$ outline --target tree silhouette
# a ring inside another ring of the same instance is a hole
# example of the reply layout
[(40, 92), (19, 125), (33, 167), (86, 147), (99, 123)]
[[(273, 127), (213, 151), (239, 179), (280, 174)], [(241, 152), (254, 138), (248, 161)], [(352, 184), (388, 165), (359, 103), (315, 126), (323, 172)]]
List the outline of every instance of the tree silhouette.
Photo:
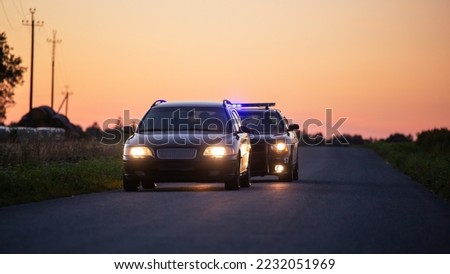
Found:
[(432, 130), (423, 131), (417, 135), (417, 145), (420, 147), (429, 151), (444, 153), (450, 153), (450, 131), (446, 128), (436, 128)]
[(396, 133), (392, 134), (384, 141), (393, 143), (404, 142), (412, 142), (413, 140), (412, 136), (410, 135), (406, 135), (399, 133)]
[(23, 84), (23, 75), (26, 69), (25, 67), (21, 66), (22, 60), (20, 57), (17, 57), (12, 54), (12, 49), (7, 43), (6, 33), (2, 32), (4, 33), (0, 33), (0, 124), (2, 124), (6, 118), (6, 108), (11, 106), (15, 103), (13, 98), (14, 94), (14, 88), (18, 85)]

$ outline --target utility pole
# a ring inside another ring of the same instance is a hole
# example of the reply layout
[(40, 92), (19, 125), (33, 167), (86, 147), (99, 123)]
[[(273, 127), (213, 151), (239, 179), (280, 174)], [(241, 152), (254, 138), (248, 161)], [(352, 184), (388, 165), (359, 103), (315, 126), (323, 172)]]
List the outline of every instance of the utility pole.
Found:
[(30, 8), (31, 18), (31, 22), (27, 21), (29, 20), (24, 20), (23, 19), (22, 24), (26, 26), (31, 26), (31, 56), (30, 77), (30, 97), (29, 110), (31, 111), (32, 107), (33, 95), (33, 74), (34, 54), (34, 26), (39, 27), (43, 26), (44, 22), (42, 21), (35, 21), (34, 18), (34, 14), (36, 10), (35, 8)]
[(63, 100), (57, 112), (59, 113), (59, 112), (64, 104), (65, 102), (65, 114), (66, 118), (68, 114), (68, 109), (69, 95), (71, 95), (74, 93), (70, 92), (69, 93), (69, 88), (66, 84), (65, 88), (66, 86), (66, 91), (61, 94), (65, 95)]
[(53, 38), (51, 39), (47, 39), (47, 42), (52, 43), (52, 67), (51, 86), (51, 107), (53, 110), (54, 100), (54, 77), (55, 59), (55, 55), (56, 43), (60, 43), (63, 41), (59, 39), (57, 41), (56, 36), (57, 31), (55, 30), (53, 30)]

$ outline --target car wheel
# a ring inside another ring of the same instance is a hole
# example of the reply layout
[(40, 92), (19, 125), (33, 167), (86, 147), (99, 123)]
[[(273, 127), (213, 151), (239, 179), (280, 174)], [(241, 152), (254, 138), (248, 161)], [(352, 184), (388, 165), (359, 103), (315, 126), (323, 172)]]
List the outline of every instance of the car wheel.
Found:
[(236, 168), (235, 175), (231, 178), (225, 181), (225, 190), (239, 190), (240, 186), (240, 156), (238, 156)]
[(135, 180), (131, 180), (126, 178), (124, 174), (123, 176), (123, 187), (124, 191), (129, 192), (134, 192), (138, 190), (139, 182), (140, 181)]
[(240, 186), (243, 187), (250, 187), (252, 184), (251, 180), (252, 174), (250, 170), (250, 156), (248, 159), (247, 167), (247, 171), (241, 176), (240, 180)]
[(147, 180), (143, 180), (142, 183), (142, 187), (145, 189), (155, 189), (157, 185), (156, 184), (155, 182)]
[(284, 182), (292, 182), (294, 178), (294, 174), (293, 174), (294, 172), (292, 167), (290, 167), (287, 172), (286, 174), (279, 175), (279, 181)]
[(245, 187), (247, 188), (251, 186), (251, 176), (250, 163), (249, 161), (247, 170), (242, 177), (240, 179), (240, 185), (241, 187)]

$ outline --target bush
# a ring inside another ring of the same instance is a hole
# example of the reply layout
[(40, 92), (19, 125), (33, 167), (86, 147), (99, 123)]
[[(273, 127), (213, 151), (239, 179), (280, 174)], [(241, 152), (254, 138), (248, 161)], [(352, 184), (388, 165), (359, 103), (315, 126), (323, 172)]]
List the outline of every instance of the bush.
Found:
[(392, 134), (384, 141), (391, 143), (408, 142), (413, 142), (412, 137), (411, 135), (407, 135), (407, 136), (403, 134), (399, 133), (394, 133), (396, 134)]
[(417, 145), (421, 148), (433, 152), (445, 152), (450, 153), (450, 131), (446, 128), (439, 129), (435, 129), (426, 131), (423, 131), (417, 135)]

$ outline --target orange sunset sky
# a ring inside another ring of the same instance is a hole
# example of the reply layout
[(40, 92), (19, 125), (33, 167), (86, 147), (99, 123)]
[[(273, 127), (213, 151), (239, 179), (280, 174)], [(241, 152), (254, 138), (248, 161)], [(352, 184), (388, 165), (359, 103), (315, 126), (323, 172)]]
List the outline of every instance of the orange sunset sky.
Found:
[[(315, 118), (325, 121), (325, 109), (333, 108), (333, 122), (344, 116), (348, 119), (341, 129), (342, 133), (361, 134), (365, 137), (383, 138), (394, 132), (412, 134), (436, 127), (450, 127), (450, 0), (367, 0), (363, 1), (333, 0), (304, 1), (298, 0), (228, 0), (224, 1), (206, 0), (138, 0), (116, 1), (80, 0), (62, 1), (0, 0), (0, 32), (5, 32), (15, 55), (22, 57), (24, 66), (30, 67), (31, 45), (31, 28), (22, 25), (22, 20), (30, 20), (29, 8), (36, 8), (35, 19), (44, 21), (44, 27), (35, 27), (34, 106), (50, 105), (51, 77), (51, 44), (46, 41), (52, 37), (52, 30), (57, 30), (57, 38), (63, 41), (56, 46), (55, 90), (55, 108), (59, 107), (66, 84), (73, 93), (69, 102), (69, 120), (85, 128), (97, 121), (100, 125), (109, 118), (123, 117), (124, 109), (129, 109), (133, 118), (140, 118), (155, 99), (188, 100), (275, 101), (284, 114), (301, 125), (307, 118)], [(6, 123), (17, 121), (28, 111), (30, 74), (28, 70), (24, 77), (25, 83), (15, 90), (16, 105), (8, 109)], [(325, 130), (311, 127), (310, 132)]]

